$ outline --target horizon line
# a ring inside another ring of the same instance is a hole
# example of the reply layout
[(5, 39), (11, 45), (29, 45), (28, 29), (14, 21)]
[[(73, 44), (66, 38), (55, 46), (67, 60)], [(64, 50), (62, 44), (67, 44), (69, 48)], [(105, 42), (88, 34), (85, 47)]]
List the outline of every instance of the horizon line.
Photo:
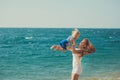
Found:
[(88, 28), (91, 29), (89, 28), (94, 29), (120, 29), (120, 27), (0, 27), (1, 28)]

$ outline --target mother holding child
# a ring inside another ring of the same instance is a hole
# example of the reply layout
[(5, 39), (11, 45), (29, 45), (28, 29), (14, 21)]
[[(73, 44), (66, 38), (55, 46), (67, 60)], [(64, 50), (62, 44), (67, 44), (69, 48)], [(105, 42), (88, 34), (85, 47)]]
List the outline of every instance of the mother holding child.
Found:
[[(86, 38), (81, 41), (79, 45), (76, 44), (76, 40), (79, 38), (80, 34), (79, 30), (77, 29), (76, 29), (72, 31), (72, 35), (68, 37), (68, 38), (61, 41), (60, 40), (60, 45), (54, 45), (50, 48), (52, 49), (59, 50), (64, 52), (68, 50), (71, 51), (73, 56), (73, 60), (72, 65), (73, 63), (72, 67), (72, 71), (71, 80), (78, 80), (79, 77), (82, 72), (82, 70), (81, 61), (83, 56), (89, 54), (93, 53), (97, 50), (95, 48), (89, 40), (89, 39)], [(74, 47), (78, 46), (77, 47), (77, 48)]]

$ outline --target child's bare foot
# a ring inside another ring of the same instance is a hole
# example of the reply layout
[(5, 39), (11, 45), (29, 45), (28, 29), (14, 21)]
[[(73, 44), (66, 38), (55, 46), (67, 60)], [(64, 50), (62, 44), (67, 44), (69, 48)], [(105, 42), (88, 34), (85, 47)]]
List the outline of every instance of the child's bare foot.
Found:
[(55, 46), (54, 45), (49, 48), (52, 49), (55, 47)]
[(56, 47), (54, 45), (49, 48), (52, 49)]

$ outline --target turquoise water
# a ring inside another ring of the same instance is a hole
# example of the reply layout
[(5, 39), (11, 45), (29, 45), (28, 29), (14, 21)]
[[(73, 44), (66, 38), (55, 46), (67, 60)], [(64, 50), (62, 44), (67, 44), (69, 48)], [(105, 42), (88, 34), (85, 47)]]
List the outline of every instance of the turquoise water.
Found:
[[(64, 29), (66, 28), (0, 28), (0, 80), (70, 80), (71, 76), (72, 64), (72, 57), (71, 52), (68, 51), (64, 53), (63, 52), (50, 50), (50, 46), (54, 44), (59, 44), (59, 41), (66, 38), (71, 34), (72, 28)], [(91, 80), (99, 80), (100, 78), (104, 78), (110, 80), (115, 80), (119, 79), (120, 67), (120, 29), (82, 29), (83, 28), (79, 29), (81, 33), (80, 37), (77, 41), (78, 44), (83, 38), (89, 38), (92, 43), (93, 43), (97, 50), (94, 54), (83, 57), (82, 64), (83, 71), (81, 76), (80, 79), (87, 80), (89, 80), (84, 78), (88, 78)]]

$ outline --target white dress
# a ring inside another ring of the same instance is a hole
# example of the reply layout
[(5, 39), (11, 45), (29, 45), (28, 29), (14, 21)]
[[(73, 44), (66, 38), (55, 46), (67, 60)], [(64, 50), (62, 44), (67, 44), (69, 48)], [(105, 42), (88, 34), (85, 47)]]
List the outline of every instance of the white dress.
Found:
[[(72, 64), (73, 70), (72, 68), (72, 73), (80, 75), (82, 72), (82, 68), (81, 63), (82, 57), (80, 57), (80, 54), (76, 54), (72, 53), (73, 57), (73, 63), (72, 61), (73, 66)], [(78, 50), (77, 47), (76, 50)]]

